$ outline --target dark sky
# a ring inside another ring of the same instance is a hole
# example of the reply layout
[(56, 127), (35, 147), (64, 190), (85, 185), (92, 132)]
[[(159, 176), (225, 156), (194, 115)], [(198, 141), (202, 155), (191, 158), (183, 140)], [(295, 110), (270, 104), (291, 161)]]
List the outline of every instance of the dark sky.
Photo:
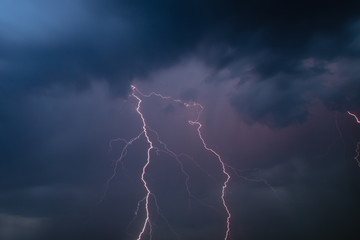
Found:
[[(138, 203), (146, 194), (139, 177), (146, 158), (147, 143), (143, 136), (128, 149), (127, 156), (117, 169), (117, 174), (110, 184), (105, 198), (99, 203), (123, 146), (122, 142), (115, 142), (109, 152), (109, 141), (118, 138), (131, 139), (142, 131), (141, 121), (135, 110), (137, 102), (130, 94), (132, 83), (145, 94), (155, 91), (186, 101), (197, 101), (205, 107), (200, 119), (204, 126), (202, 130), (207, 143), (220, 154), (228, 165), (238, 169), (237, 173), (228, 168), (232, 177), (225, 196), (232, 214), (230, 239), (261, 240), (360, 239), (358, 228), (360, 221), (360, 169), (354, 158), (357, 143), (360, 139), (360, 126), (346, 111), (360, 114), (360, 1), (310, 1), (150, 0), (53, 0), (2, 0), (0, 7), (0, 240), (91, 239), (95, 240), (136, 239), (145, 216), (142, 204), (137, 217), (132, 221)], [(174, 158), (162, 152), (153, 152), (146, 179), (157, 198), (159, 213), (152, 198), (153, 239), (224, 239), (226, 213), (221, 205), (220, 196), (224, 176), (215, 157), (203, 149), (194, 127), (186, 122), (195, 116), (194, 110), (185, 108), (180, 104), (152, 97), (143, 99), (142, 110), (148, 124), (173, 151), (188, 154), (191, 158), (182, 157), (184, 168), (190, 177), (190, 189), (193, 197), (189, 198), (185, 186), (186, 180)]]

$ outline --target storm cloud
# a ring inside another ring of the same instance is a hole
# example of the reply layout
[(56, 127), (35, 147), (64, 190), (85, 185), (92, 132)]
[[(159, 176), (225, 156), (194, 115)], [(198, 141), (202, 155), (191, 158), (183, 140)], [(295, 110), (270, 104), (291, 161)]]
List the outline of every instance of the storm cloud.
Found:
[[(50, 2), (38, 0), (36, 1), (2, 1), (0, 16), (1, 36), (0, 77), (2, 81), (2, 92), (12, 89), (31, 89), (59, 84), (81, 89), (89, 85), (91, 80), (104, 80), (112, 84), (111, 90), (116, 94), (124, 95), (128, 90), (130, 82), (136, 78), (143, 78), (151, 72), (169, 67), (190, 56), (197, 56), (214, 69), (214, 76), (208, 78), (220, 81), (230, 77), (242, 79), (241, 84), (245, 81), (251, 81), (253, 86), (250, 91), (256, 91), (266, 85), (271, 85), (272, 91), (270, 98), (286, 100), (288, 105), (275, 110), (266, 106), (254, 106), (255, 112), (247, 111), (251, 119), (266, 122), (263, 118), (284, 118), (289, 120), (277, 125), (303, 120), (307, 113), (301, 113), (305, 103), (312, 100), (303, 100), (305, 92), (312, 91), (315, 96), (321, 95), (321, 80), (317, 79), (308, 84), (310, 75), (313, 79), (327, 73), (336, 74), (328, 65), (337, 65), (347, 61), (356, 66), (359, 55), (359, 1), (335, 1), (300, 1), (296, 2), (280, 1), (161, 1), (107, 1), (105, 5), (102, 1), (58, 1)], [(358, 82), (359, 74), (342, 71), (340, 78), (351, 77), (354, 84)], [(320, 97), (330, 101), (344, 101), (337, 92)], [(239, 106), (242, 102), (237, 93), (232, 99), (235, 107), (242, 111), (247, 110)], [(347, 108), (359, 105), (355, 98), (347, 102)], [(230, 76), (215, 76), (223, 70), (231, 71)], [(290, 111), (290, 104), (295, 109)]]
[[(106, 198), (99, 204), (106, 183), (120, 154), (122, 145), (117, 142), (109, 152), (109, 140), (119, 138), (130, 139), (141, 132), (141, 122), (135, 110), (136, 100), (129, 96), (130, 85), (134, 84), (145, 93), (156, 91), (188, 101), (199, 101), (205, 108), (201, 116), (204, 138), (220, 153), (228, 164), (241, 170), (238, 176), (234, 171), (226, 196), (233, 214), (231, 238), (252, 240), (275, 239), (359, 239), (357, 225), (359, 218), (359, 172), (354, 158), (359, 132), (355, 121), (345, 113), (349, 110), (360, 111), (360, 1), (306, 1), (160, 0), (53, 0), (2, 0), (0, 4), (0, 238), (6, 240), (51, 239), (134, 239), (144, 213), (140, 211), (137, 219), (132, 223), (138, 200), (144, 198), (144, 190), (139, 179), (145, 154), (146, 142), (143, 138), (129, 148), (128, 154), (109, 187)], [(165, 154), (155, 152), (148, 176), (151, 187), (158, 197), (160, 208), (166, 219), (159, 217), (154, 225), (154, 239), (222, 239), (224, 213), (218, 197), (222, 176), (213, 158), (204, 151), (194, 129), (186, 122), (197, 114), (176, 103), (160, 100), (154, 97), (145, 100), (142, 107), (149, 124), (174, 151), (187, 153), (194, 158), (182, 158), (184, 167), (190, 174), (191, 189), (199, 200), (191, 199), (192, 208), (188, 208), (183, 176), (175, 160)]]

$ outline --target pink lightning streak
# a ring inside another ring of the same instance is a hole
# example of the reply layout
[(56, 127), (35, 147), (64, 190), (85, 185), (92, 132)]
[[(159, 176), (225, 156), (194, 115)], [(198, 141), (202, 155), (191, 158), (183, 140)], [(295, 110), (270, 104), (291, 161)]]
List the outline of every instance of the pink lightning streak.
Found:
[(150, 163), (150, 155), (152, 148), (153, 150), (153, 145), (152, 141), (151, 141), (147, 131), (147, 127), (146, 122), (142, 113), (140, 110), (142, 101), (135, 93), (135, 86), (131, 85), (132, 93), (131, 95), (138, 100), (138, 102), (136, 110), (140, 117), (142, 121), (142, 126), (144, 134), (148, 143), (149, 143), (149, 147), (147, 150), (147, 158), (146, 163), (143, 167), (142, 173), (141, 175), (141, 179), (147, 192), (145, 199), (146, 218), (143, 225), (142, 229), (138, 236), (137, 240), (140, 240), (146, 229), (148, 224), (150, 227), (150, 233), (151, 231), (150, 215), (149, 208), (149, 199), (151, 192), (145, 179), (146, 170), (148, 166)]
[(359, 123), (360, 125), (360, 121), (358, 117), (353, 113), (349, 111), (347, 111), (348, 114), (354, 117), (358, 124)]
[[(155, 95), (156, 96), (166, 100), (171, 100), (178, 103), (182, 104), (186, 107), (197, 107), (200, 109), (197, 116), (196, 120), (193, 121), (191, 120), (188, 121), (190, 125), (198, 125), (197, 129), (198, 135), (203, 145), (204, 149), (211, 152), (212, 153), (216, 156), (222, 167), (222, 171), (226, 178), (222, 186), (222, 191), (221, 196), (222, 202), (227, 214), (226, 223), (226, 231), (225, 235), (224, 240), (227, 240), (230, 232), (230, 222), (231, 214), (227, 205), (225, 198), (225, 194), (228, 184), (230, 180), (230, 175), (226, 170), (225, 164), (222, 159), (220, 155), (214, 150), (211, 148), (209, 148), (204, 139), (201, 132), (202, 125), (199, 121), (200, 115), (204, 109), (202, 105), (198, 103), (194, 102), (190, 104), (178, 99), (174, 99), (174, 98), (168, 96), (164, 96), (158, 93), (152, 92), (150, 94), (146, 95), (142, 93), (132, 85), (133, 94), (132, 95), (138, 99), (140, 101), (142, 101), (138, 97), (134, 95), (134, 90), (135, 90), (144, 97), (150, 97)], [(143, 123), (145, 123), (145, 122), (142, 115)], [(147, 133), (144, 134), (147, 135)]]
[[(360, 162), (359, 158), (360, 154), (360, 140), (359, 142), (358, 140), (357, 145), (355, 150), (356, 154), (354, 157), (354, 158), (360, 168)], [(360, 124), (360, 121), (358, 117), (353, 113), (349, 111), (347, 111), (348, 114), (354, 117), (357, 123)]]
[(223, 205), (227, 213), (227, 225), (226, 223), (227, 229), (225, 235), (225, 240), (228, 239), (229, 234), (230, 230), (230, 221), (231, 215), (225, 200), (225, 193), (228, 183), (229, 182), (231, 177), (230, 176), (228, 172), (226, 170), (225, 165), (221, 157), (216, 151), (211, 148), (208, 147), (202, 135), (201, 131), (202, 125), (198, 120), (194, 121), (189, 120), (191, 121), (188, 122), (192, 125), (198, 125), (197, 130), (199, 137), (202, 142), (204, 148), (208, 151), (212, 152), (218, 159), (222, 167), (223, 174), (226, 175), (226, 179), (223, 184), (222, 188), (222, 192), (221, 197)]

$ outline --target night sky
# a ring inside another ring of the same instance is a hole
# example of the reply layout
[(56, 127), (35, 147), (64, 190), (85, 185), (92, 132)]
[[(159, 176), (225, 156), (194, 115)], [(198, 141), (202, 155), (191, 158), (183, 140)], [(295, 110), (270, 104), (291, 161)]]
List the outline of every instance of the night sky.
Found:
[[(106, 186), (125, 143), (111, 140), (122, 138), (129, 140), (142, 132), (142, 122), (136, 110), (137, 100), (130, 95), (132, 84), (143, 93), (157, 92), (187, 102), (197, 102), (205, 106), (200, 118), (203, 125), (202, 134), (208, 145), (221, 155), (231, 176), (225, 196), (231, 215), (229, 240), (279, 240), (360, 239), (360, 168), (355, 160), (357, 143), (360, 139), (360, 125), (347, 111), (360, 115), (360, 1), (305, 0), (301, 1), (163, 0), (1, 0), (0, 5), (0, 240), (136, 240), (145, 220), (144, 202), (140, 204), (135, 218), (138, 201), (145, 197), (146, 192), (140, 178), (145, 163), (148, 144), (143, 135), (127, 149), (127, 154), (115, 169), (116, 175)], [(194, 126), (187, 122), (196, 118), (196, 110), (170, 100), (142, 96), (141, 110), (149, 127), (157, 131), (161, 140), (175, 153), (184, 153), (179, 158), (189, 178), (190, 196), (186, 189), (186, 178), (175, 158), (163, 151), (153, 150), (145, 179), (156, 198), (149, 198), (153, 240), (210, 240), (224, 239), (227, 216), (221, 201), (221, 190), (225, 177), (215, 156), (204, 149)], [(149, 133), (157, 147), (161, 148), (153, 131)], [(149, 228), (141, 239), (149, 239)]]

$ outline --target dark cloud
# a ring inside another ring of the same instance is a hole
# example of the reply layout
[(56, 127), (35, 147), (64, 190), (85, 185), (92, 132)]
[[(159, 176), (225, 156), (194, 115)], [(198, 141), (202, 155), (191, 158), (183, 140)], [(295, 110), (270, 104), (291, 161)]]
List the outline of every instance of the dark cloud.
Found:
[[(0, 65), (1, 91), (5, 92), (14, 89), (28, 90), (40, 87), (61, 84), (77, 88), (83, 88), (89, 85), (89, 80), (100, 79), (110, 82), (113, 93), (124, 95), (128, 91), (130, 82), (136, 77), (140, 78), (155, 70), (168, 67), (190, 54), (198, 55), (213, 68), (216, 73), (228, 67), (239, 77), (238, 67), (231, 69), (235, 62), (244, 61), (253, 66), (252, 71), (257, 77), (256, 81), (269, 81), (275, 91), (273, 95), (277, 104), (280, 99), (288, 102), (276, 111), (266, 104), (256, 113), (249, 111), (249, 115), (254, 121), (264, 116), (263, 123), (271, 118), (275, 120), (282, 118), (289, 119), (277, 124), (281, 126), (305, 119), (303, 114), (299, 113), (299, 108), (304, 108), (303, 91), (295, 89), (298, 81), (305, 81), (309, 74), (319, 74), (325, 69), (321, 66), (314, 66), (310, 69), (300, 69), (303, 61), (312, 57), (316, 62), (335, 61), (340, 58), (358, 58), (359, 54), (358, 34), (359, 6), (358, 1), (304, 1), (298, 2), (278, 1), (166, 1), (162, 0), (150, 1), (76, 1), (57, 1), (50, 3), (41, 0), (16, 4), (10, 1), (4, 1), (1, 8), (3, 13), (0, 19), (1, 34)], [(243, 104), (234, 100), (243, 98), (233, 96), (234, 107)], [(289, 92), (301, 96), (296, 101)], [(294, 114), (289, 105), (296, 109)], [(279, 90), (279, 80), (283, 86)]]
[[(33, 81), (51, 81), (56, 79), (75, 81), (81, 77), (101, 77), (116, 81), (121, 81), (120, 76), (131, 77), (148, 71), (157, 66), (171, 64), (203, 41), (211, 44), (223, 44), (235, 49), (234, 57), (241, 57), (243, 53), (268, 50), (278, 55), (278, 64), (271, 63), (277, 68), (289, 68), (280, 63), (286, 62), (285, 56), (293, 58), (310, 54), (334, 56), (344, 52), (345, 44), (354, 37), (345, 30), (357, 18), (356, 1), (339, 4), (335, 1), (319, 1), (315, 3), (308, 1), (290, 4), (286, 1), (267, 2), (255, 1), (171, 1), (156, 1), (109, 1), (105, 4), (98, 1), (71, 1), (48, 3), (44, 1), (36, 1), (19, 6), (7, 1), (3, 3), (3, 12), (12, 12), (12, 14), (4, 14), (2, 21), (2, 62), (6, 67), (3, 71), (3, 77), (21, 78), (25, 82), (24, 76)], [(323, 53), (313, 44), (317, 39), (324, 49)], [(265, 69), (260, 67), (258, 71), (263, 74), (270, 74)], [(230, 61), (229, 56), (225, 56), (222, 61)]]

